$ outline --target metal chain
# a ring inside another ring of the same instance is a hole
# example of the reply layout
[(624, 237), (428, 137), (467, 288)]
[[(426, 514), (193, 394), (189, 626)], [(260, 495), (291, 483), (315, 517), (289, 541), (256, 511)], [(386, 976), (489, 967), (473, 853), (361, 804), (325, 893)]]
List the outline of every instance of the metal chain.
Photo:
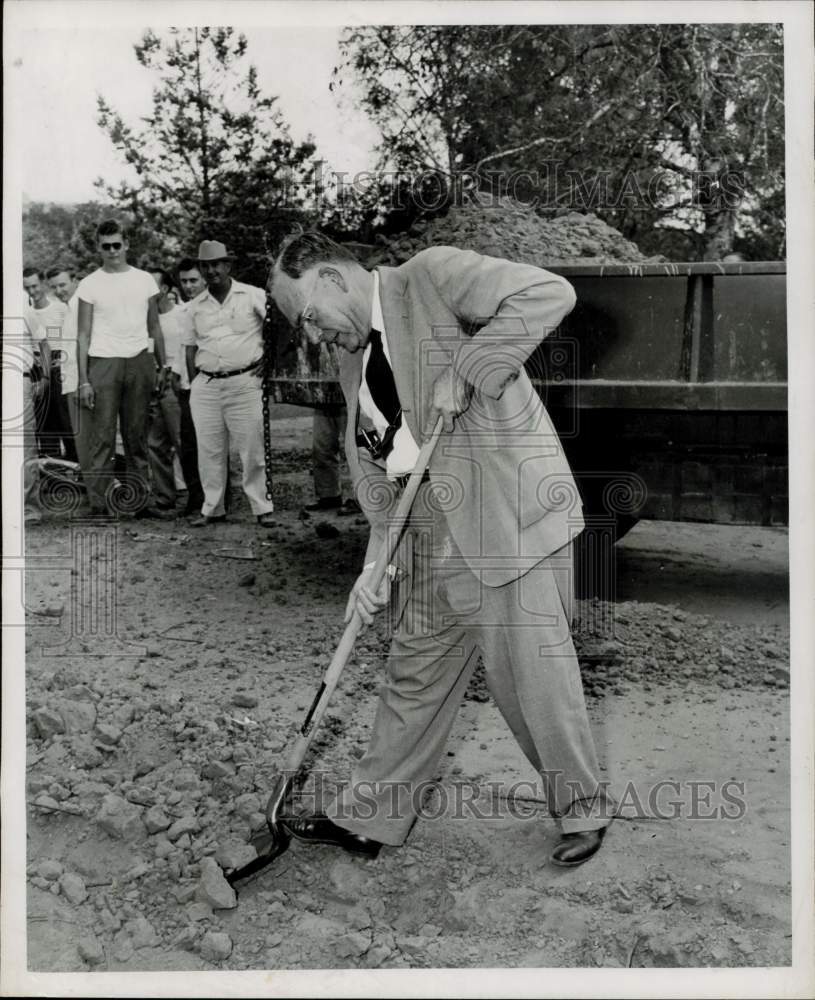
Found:
[(262, 334), (263, 338), (262, 383), (263, 433), (264, 447), (266, 500), (271, 502), (273, 498), (272, 491), (272, 447), (270, 421), (270, 399), (274, 352), (274, 334), (272, 318), (272, 301), (271, 296), (267, 290), (266, 297), (266, 308)]

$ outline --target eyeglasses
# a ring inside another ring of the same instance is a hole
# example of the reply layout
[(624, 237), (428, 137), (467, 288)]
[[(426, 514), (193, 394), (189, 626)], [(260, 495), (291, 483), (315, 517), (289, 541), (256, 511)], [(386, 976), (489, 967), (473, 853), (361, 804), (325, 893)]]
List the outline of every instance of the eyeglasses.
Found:
[(298, 331), (304, 332), (310, 336), (318, 339), (322, 334), (322, 329), (309, 315), (312, 309), (311, 303), (308, 303), (301, 313), (297, 327)]
[(107, 251), (117, 251), (121, 249), (123, 245), (123, 242), (118, 242), (104, 243), (104, 242), (100, 244), (102, 250)]
[(296, 328), (298, 332), (303, 332), (315, 339), (319, 339), (322, 334), (322, 328), (312, 319), (313, 307), (312, 302), (314, 293), (316, 290), (319, 279), (319, 275), (317, 275), (312, 286), (311, 293), (304, 307), (299, 316)]

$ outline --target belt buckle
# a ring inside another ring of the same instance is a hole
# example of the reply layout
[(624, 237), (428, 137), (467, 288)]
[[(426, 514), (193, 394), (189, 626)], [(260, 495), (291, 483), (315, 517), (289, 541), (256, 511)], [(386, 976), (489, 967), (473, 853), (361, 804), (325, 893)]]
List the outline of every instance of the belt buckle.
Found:
[(374, 460), (377, 460), (382, 457), (384, 444), (378, 433), (375, 429), (367, 430), (361, 427), (357, 436), (357, 444), (367, 449)]

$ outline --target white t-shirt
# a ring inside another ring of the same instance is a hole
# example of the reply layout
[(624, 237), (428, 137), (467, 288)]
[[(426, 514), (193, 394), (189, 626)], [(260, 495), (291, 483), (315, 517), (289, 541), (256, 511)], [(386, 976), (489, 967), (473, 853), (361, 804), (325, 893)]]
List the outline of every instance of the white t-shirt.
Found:
[(94, 307), (89, 350), (89, 357), (132, 358), (150, 346), (147, 325), (148, 299), (159, 294), (159, 289), (152, 274), (130, 266), (125, 272), (107, 272), (100, 268), (81, 280), (76, 292), (78, 298)]
[(3, 348), (4, 356), (7, 352), (12, 357), (11, 344), (17, 348), (13, 355), (18, 362), (22, 371), (26, 373), (30, 373), (35, 360), (36, 349), (35, 345), (45, 337), (45, 332), (41, 329), (37, 315), (31, 306), (27, 302), (24, 306), (24, 315), (20, 340), (4, 337)]
[(42, 328), (52, 350), (59, 351), (63, 350), (62, 339), (62, 329), (68, 310), (67, 306), (58, 299), (50, 299), (43, 308), (31, 307), (40, 327)]

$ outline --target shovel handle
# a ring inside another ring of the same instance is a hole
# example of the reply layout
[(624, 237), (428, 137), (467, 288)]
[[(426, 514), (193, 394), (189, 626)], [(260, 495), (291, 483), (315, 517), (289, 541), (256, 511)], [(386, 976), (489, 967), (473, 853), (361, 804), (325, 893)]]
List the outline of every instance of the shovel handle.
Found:
[[(331, 662), (326, 671), (319, 689), (301, 727), (299, 734), (286, 759), (286, 771), (292, 776), (300, 767), (304, 759), (314, 731), (318, 727), (337, 682), (353, 651), (354, 643), (364, 623), (355, 609), (337, 647)], [(443, 428), (443, 419), (439, 417), (431, 435), (421, 448), (392, 518), (388, 524), (387, 536), (372, 571), (369, 585), (372, 590), (377, 591), (396, 550), (416, 496)]]

